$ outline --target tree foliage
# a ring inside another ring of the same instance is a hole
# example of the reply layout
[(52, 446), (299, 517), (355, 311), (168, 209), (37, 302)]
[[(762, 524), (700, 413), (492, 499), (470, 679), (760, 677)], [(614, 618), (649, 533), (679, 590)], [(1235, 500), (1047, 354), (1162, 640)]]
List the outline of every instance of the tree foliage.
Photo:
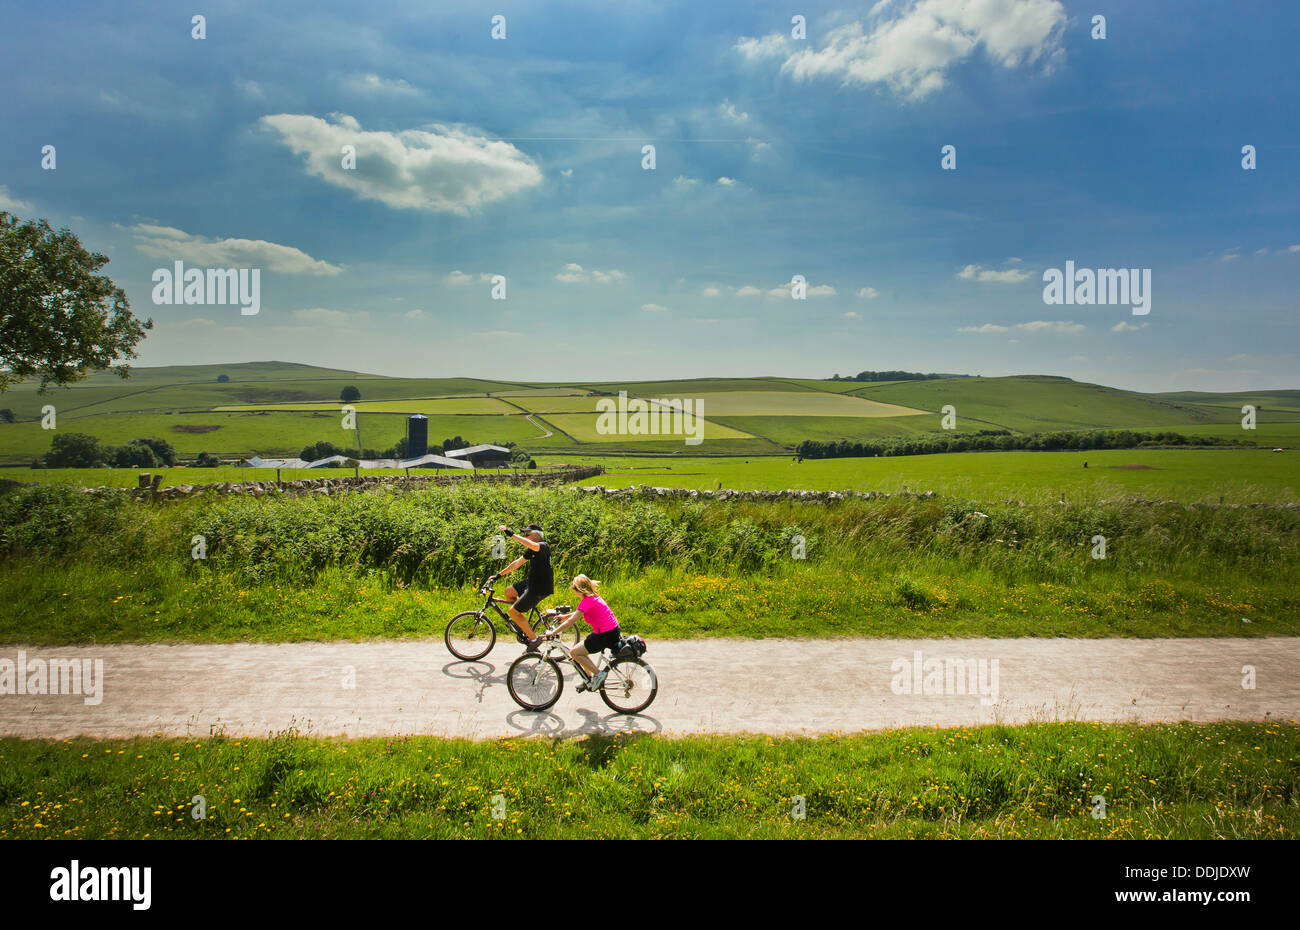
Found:
[(21, 222), (14, 215), (0, 211), (0, 392), (16, 381), (39, 376), (42, 391), (51, 384), (65, 386), (81, 379), (90, 371), (108, 370), (125, 379), (130, 369), (120, 361), (136, 357), (135, 349), (153, 320), (141, 321), (131, 313), (125, 292), (99, 270), (110, 261), (106, 255), (88, 252), (68, 227), (55, 232), (44, 219)]

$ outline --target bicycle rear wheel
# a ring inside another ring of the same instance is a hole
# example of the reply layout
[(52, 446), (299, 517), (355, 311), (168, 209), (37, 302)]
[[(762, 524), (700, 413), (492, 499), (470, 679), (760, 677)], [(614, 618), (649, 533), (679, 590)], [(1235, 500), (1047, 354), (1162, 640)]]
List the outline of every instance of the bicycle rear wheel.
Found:
[(639, 713), (653, 702), (657, 694), (657, 677), (652, 667), (639, 658), (618, 658), (611, 663), (608, 674), (600, 690), (602, 699), (609, 707), (618, 712), (628, 714)]
[(512, 663), (507, 673), (508, 690), (515, 702), (526, 710), (541, 711), (553, 706), (562, 694), (564, 681), (559, 665), (548, 657), (526, 652)]
[(495, 626), (485, 613), (480, 611), (467, 611), (456, 615), (449, 622), (444, 633), (444, 641), (450, 652), (458, 658), (467, 661), (474, 661), (482, 658), (488, 654), (494, 646), (496, 638)]

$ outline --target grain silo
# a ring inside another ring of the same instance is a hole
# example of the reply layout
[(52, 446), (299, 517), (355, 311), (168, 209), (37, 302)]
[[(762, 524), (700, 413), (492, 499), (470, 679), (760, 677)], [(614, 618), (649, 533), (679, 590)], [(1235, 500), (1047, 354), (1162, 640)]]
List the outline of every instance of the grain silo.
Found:
[(408, 424), (406, 457), (411, 458), (425, 455), (428, 451), (428, 418), (419, 414), (408, 417)]

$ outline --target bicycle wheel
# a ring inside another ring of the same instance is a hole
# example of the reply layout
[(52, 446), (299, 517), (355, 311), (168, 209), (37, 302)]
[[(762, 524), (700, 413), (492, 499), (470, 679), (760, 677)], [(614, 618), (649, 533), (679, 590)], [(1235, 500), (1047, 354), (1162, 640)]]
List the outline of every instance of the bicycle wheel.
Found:
[(477, 611), (467, 611), (456, 615), (449, 621), (443, 638), (449, 651), (459, 659), (470, 661), (481, 659), (489, 653), (495, 644), (496, 636), (495, 626), (484, 612)]
[(639, 713), (653, 702), (657, 694), (657, 677), (652, 667), (639, 658), (618, 658), (611, 663), (608, 674), (600, 690), (602, 699), (613, 710), (627, 714)]
[(539, 711), (547, 709), (557, 702), (562, 692), (564, 681), (558, 664), (548, 657), (526, 652), (512, 663), (507, 673), (508, 690), (515, 702), (527, 710)]

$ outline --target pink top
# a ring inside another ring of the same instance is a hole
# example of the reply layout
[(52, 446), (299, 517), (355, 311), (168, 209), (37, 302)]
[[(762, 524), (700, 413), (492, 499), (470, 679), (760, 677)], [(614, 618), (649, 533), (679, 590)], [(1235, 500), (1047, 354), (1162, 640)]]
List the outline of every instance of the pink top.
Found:
[(603, 633), (618, 628), (618, 621), (604, 600), (597, 596), (588, 596), (581, 601), (577, 609), (582, 612), (583, 618), (590, 626), (594, 633)]

